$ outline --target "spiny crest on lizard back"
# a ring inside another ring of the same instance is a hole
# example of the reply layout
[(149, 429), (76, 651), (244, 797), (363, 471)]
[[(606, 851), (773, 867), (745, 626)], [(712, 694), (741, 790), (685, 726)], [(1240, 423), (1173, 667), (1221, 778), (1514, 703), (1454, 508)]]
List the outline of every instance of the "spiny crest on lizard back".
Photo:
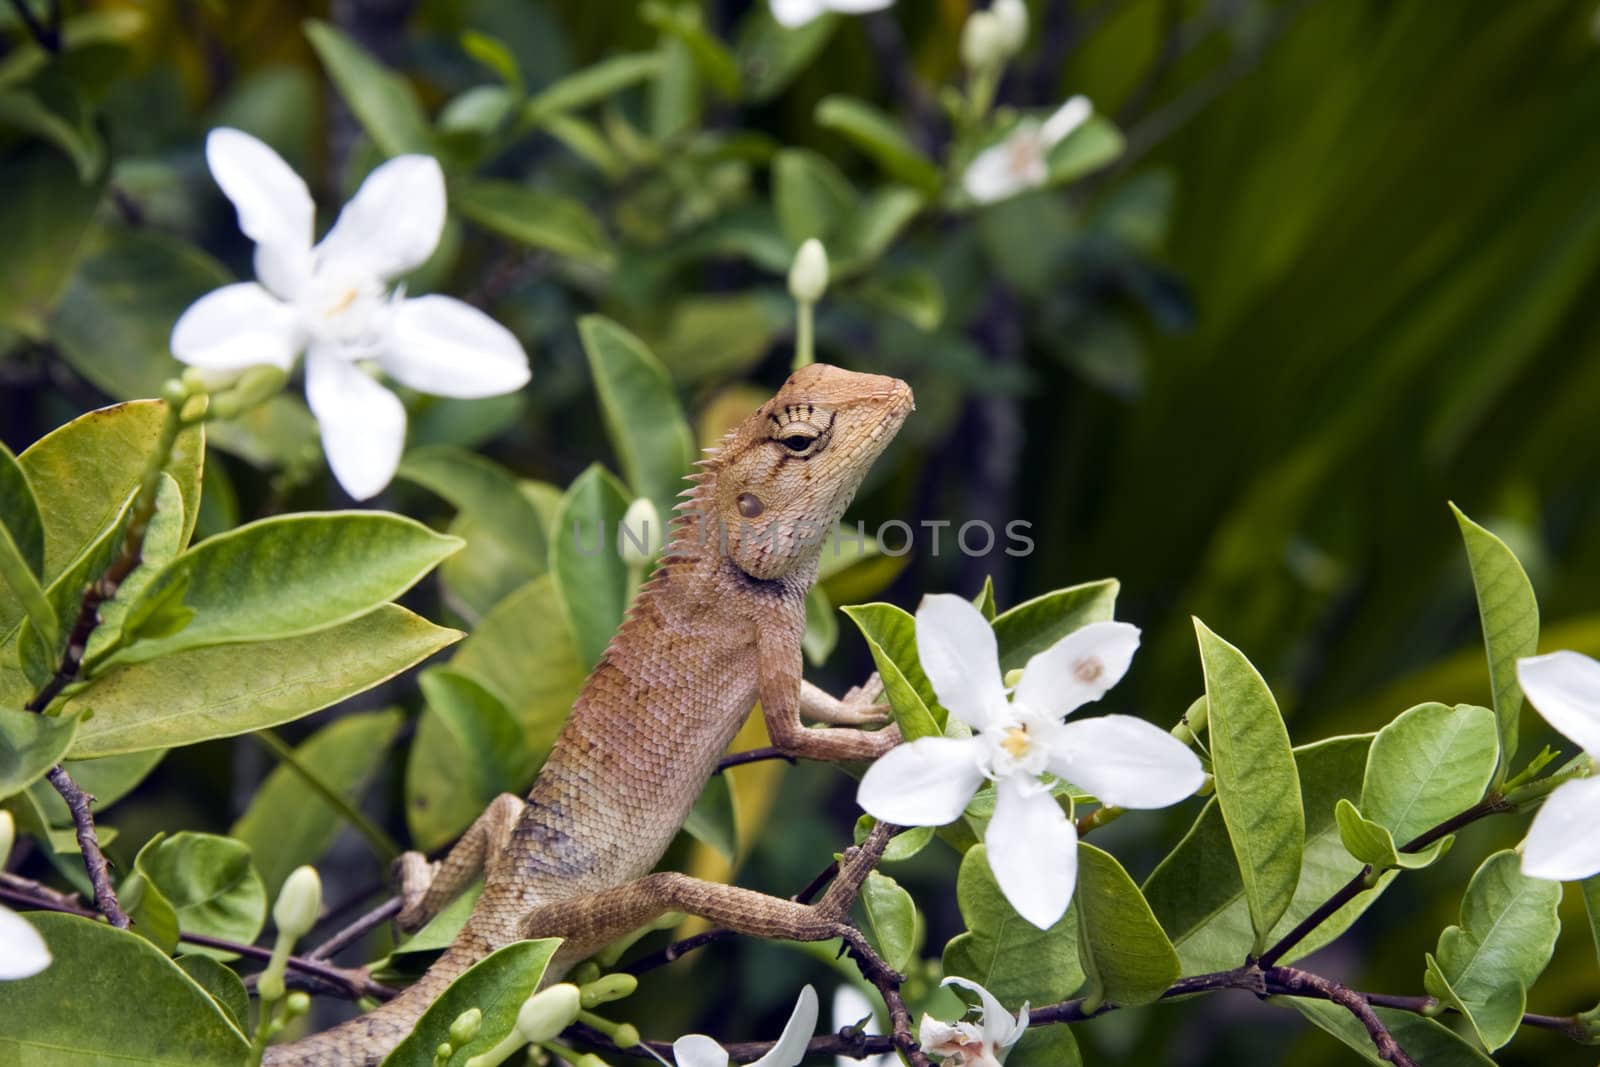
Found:
[(894, 377), (853, 372), (823, 364), (812, 364), (792, 374), (775, 396), (727, 434), (720, 445), (701, 460), (681, 503), (677, 539), (724, 549), (741, 570), (758, 580), (778, 579), (812, 557), (825, 534), (839, 521), (868, 469), (891, 441), (914, 405), (911, 387)]

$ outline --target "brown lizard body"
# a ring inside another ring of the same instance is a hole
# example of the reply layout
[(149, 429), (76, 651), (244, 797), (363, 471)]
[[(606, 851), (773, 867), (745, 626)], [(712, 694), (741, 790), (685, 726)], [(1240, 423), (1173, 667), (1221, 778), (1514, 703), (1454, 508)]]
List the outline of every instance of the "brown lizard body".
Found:
[(669, 872), (651, 874), (755, 702), (759, 698), (775, 746), (795, 757), (835, 760), (873, 759), (900, 739), (892, 727), (876, 731), (806, 729), (800, 714), (841, 725), (877, 721), (857, 700), (835, 701), (800, 679), (804, 599), (818, 572), (820, 535), (837, 523), (864, 476), (912, 408), (911, 390), (897, 379), (813, 365), (795, 373), (775, 397), (734, 430), (691, 478), (672, 541), (580, 695), (525, 803), (508, 794), (497, 799), (442, 862), (433, 866), (412, 852), (402, 864), (402, 927), (416, 929), (483, 871), (486, 885), (469, 920), (445, 954), (413, 986), (381, 1008), (303, 1041), (266, 1050), (268, 1067), (328, 1067), (379, 1063), (451, 981), (493, 950), (524, 937), (565, 937), (546, 982), (621, 936), (670, 910), (698, 915), (744, 933), (804, 941), (852, 935), (844, 916), (856, 886), (843, 876), (815, 907)]

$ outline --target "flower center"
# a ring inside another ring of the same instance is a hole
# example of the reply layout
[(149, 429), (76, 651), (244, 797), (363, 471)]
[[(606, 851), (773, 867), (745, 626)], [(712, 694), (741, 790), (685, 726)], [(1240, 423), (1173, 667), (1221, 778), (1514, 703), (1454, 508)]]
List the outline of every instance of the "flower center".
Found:
[(1007, 728), (999, 745), (1013, 758), (1019, 762), (1025, 759), (1032, 747), (1032, 742), (1026, 726), (1020, 725)]
[(1017, 130), (1010, 138), (1008, 144), (1008, 167), (1016, 180), (1028, 183), (1041, 183), (1046, 176), (1045, 149), (1040, 133), (1037, 129), (1026, 128)]
[(296, 303), (303, 326), (314, 339), (348, 359), (354, 360), (373, 357), (381, 349), (387, 327), (387, 312), (389, 305), (384, 285), (375, 277), (318, 269), (299, 293)]

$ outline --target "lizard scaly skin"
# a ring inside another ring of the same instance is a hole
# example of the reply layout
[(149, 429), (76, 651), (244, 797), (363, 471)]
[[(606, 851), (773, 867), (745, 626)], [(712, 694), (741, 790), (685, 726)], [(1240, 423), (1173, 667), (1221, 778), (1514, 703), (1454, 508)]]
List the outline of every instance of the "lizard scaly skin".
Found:
[(426, 974), (391, 1003), (327, 1032), (266, 1051), (268, 1067), (323, 1067), (376, 1064), (406, 1035), (431, 1002), (457, 977), (493, 950), (522, 938), (556, 936), (566, 938), (546, 976), (548, 983), (608, 943), (668, 911), (684, 911), (754, 935), (816, 941), (852, 933), (840, 904), (809, 906), (669, 872), (651, 874), (758, 697), (775, 746), (794, 757), (839, 760), (871, 760), (900, 740), (897, 730), (807, 729), (800, 711), (838, 723), (870, 721), (801, 682), (804, 599), (817, 574), (821, 534), (835, 526), (872, 463), (889, 443), (913, 405), (911, 390), (897, 379), (813, 364), (795, 373), (775, 396), (725, 437), (694, 474), (661, 564), (586, 683), (525, 804), (508, 794), (498, 798), (436, 870), (411, 853), (403, 865), (403, 927), (416, 928), (484, 870), (485, 886), (472, 914), (451, 946)]

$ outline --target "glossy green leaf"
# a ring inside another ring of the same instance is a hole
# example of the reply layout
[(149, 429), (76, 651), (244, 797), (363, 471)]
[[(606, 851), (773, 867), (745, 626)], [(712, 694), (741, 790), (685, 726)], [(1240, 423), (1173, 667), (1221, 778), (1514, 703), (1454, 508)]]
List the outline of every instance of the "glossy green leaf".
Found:
[(1075, 180), (1107, 165), (1122, 155), (1126, 143), (1123, 134), (1110, 120), (1100, 116), (1094, 116), (1051, 149), (1046, 160), (1050, 183), (1055, 184)]
[(845, 95), (830, 95), (818, 102), (814, 115), (817, 124), (840, 135), (871, 157), (888, 174), (915, 187), (928, 196), (937, 195), (942, 185), (940, 169), (913, 144), (896, 121), (866, 101)]
[(1423, 982), (1429, 993), (1465, 1014), (1479, 1038), (1491, 1052), (1509, 1041), (1521, 1024), (1528, 988), (1549, 962), (1561, 926), (1557, 911), (1561, 896), (1561, 883), (1522, 875), (1520, 854), (1508, 849), (1490, 856), (1473, 876), (1462, 902), (1459, 923), (1441, 932), (1436, 955), (1429, 954)]
[(391, 157), (413, 152), (429, 154), (434, 152), (432, 131), (410, 84), (399, 74), (385, 66), (332, 24), (308, 19), (304, 25), (306, 35), (341, 96), (374, 143), (385, 155)]
[(560, 942), (558, 938), (515, 942), (487, 956), (450, 985), (428, 1008), (409, 1035), (383, 1060), (383, 1067), (434, 1067), (435, 1049), (449, 1038), (450, 1027), (463, 1012), (476, 1008), (482, 1013), (480, 1027), (472, 1040), (458, 1046), (454, 1055), (463, 1063), (488, 1051), (513, 1030), (521, 1005), (538, 989), (546, 969)]
[(597, 314), (580, 319), (579, 330), (596, 387), (609, 438), (617, 454), (626, 481), (636, 494), (649, 497), (663, 516), (671, 516), (695, 453), (693, 439), (666, 370), (642, 342), (618, 324)]
[(656, 76), (660, 70), (661, 60), (655, 52), (624, 53), (605, 58), (555, 82), (530, 98), (523, 110), (522, 122), (529, 127), (537, 126), (556, 116), (597, 104), (622, 91)]
[(0, 232), (6, 233), (7, 284), (0, 288), (0, 327), (10, 328), (30, 338), (43, 339), (47, 333), (47, 321), (78, 264), (104, 182), (80, 183), (73, 163), (49, 146), (34, 142), (10, 151), (0, 177)]
[(556, 535), (551, 547), (551, 569), (582, 663), (588, 668), (597, 663), (621, 624), (630, 592), (627, 568), (619, 552), (616, 532), (632, 500), (626, 488), (597, 463), (586, 469), (568, 488), (555, 524)]
[(1519, 561), (1502, 540), (1452, 506), (1466, 549), (1479, 609), (1500, 736), (1501, 759), (1496, 781), (1503, 781), (1517, 749), (1519, 720), (1523, 697), (1515, 672), (1516, 659), (1537, 653), (1539, 628), (1538, 604), (1530, 582)]
[(858, 627), (866, 641), (881, 679), (896, 722), (907, 740), (930, 736), (942, 736), (946, 713), (938, 705), (931, 684), (921, 668), (915, 641), (915, 619), (898, 607), (884, 603), (847, 606), (841, 609)]
[(608, 269), (615, 259), (612, 244), (599, 220), (577, 199), (516, 182), (496, 179), (477, 179), (458, 183), (452, 190), (454, 204), (465, 216), (489, 230), (526, 245)]
[[(1379, 1008), (1375, 1012), (1397, 1042), (1420, 1067), (1493, 1067), (1494, 1061), (1439, 1021), (1402, 1010)], [(1286, 1003), (1319, 1028), (1338, 1039), (1374, 1067), (1388, 1067), (1388, 1062), (1378, 1056), (1370, 1035), (1361, 1022), (1346, 1008), (1325, 1000), (1293, 997), (1273, 998), (1273, 1003)]]
[(501, 699), (519, 721), (530, 758), (543, 762), (568, 714), (587, 672), (565, 620), (552, 576), (546, 575), (530, 582), (498, 603), (482, 620), (452, 659), (450, 666), (473, 677)]
[(1470, 705), (1449, 706), (1430, 702), (1407, 710), (1377, 733), (1369, 754), (1360, 804), (1362, 815), (1388, 828), (1395, 843), (1402, 846), (1425, 831), (1462, 812), (1480, 800), (1494, 773), (1498, 757), (1497, 717), (1487, 709)]
[(1156, 1001), (1181, 974), (1180, 958), (1138, 887), (1113, 856), (1085, 842), (1078, 843), (1078, 873), (1073, 905), (1079, 922), (1078, 950), (1080, 961), (1096, 995), (1120, 1005), (1137, 1005)]
[(40, 635), (42, 642), (52, 648), (57, 645), (60, 634), (60, 621), (52, 604), (21, 551), (11, 538), (8, 529), (0, 524), (0, 600), (9, 599), (14, 609), (20, 608), (34, 633)]
[(950, 941), (942, 954), (945, 973), (966, 977), (982, 985), (1007, 1005), (1054, 1003), (1072, 996), (1085, 980), (1077, 946), (1079, 936), (1076, 906), (1047, 931), (1042, 931), (1017, 914), (1006, 901), (988, 865), (984, 845), (975, 845), (963, 855), (957, 882), (957, 898), (967, 931)]
[(502, 599), (548, 570), (548, 547), (554, 522), (564, 494), (556, 487), (542, 483), (523, 482), (516, 486), (524, 500), (532, 506), (536, 521), (542, 529), (538, 544), (542, 554), (536, 562), (525, 558), (526, 549), (507, 546), (498, 533), (480, 522), (475, 512), (462, 511), (449, 525), (448, 532), (465, 540), (467, 547), (443, 561), (439, 573), (447, 601), (454, 610), (469, 622), (475, 623)]
[(1347, 799), (1341, 798), (1335, 806), (1335, 820), (1342, 844), (1354, 858), (1380, 872), (1393, 868), (1418, 869), (1430, 865), (1447, 849), (1452, 839), (1442, 839), (1417, 852), (1400, 852), (1390, 831), (1380, 823), (1366, 818), (1356, 806)]
[(683, 830), (695, 839), (712, 848), (732, 863), (738, 859), (738, 821), (736, 797), (727, 776), (719, 774), (711, 777), (703, 788), (683, 826)]
[[(302, 864), (316, 864), (333, 844), (344, 822), (343, 815), (316, 790), (308, 787), (299, 770), (282, 762), (269, 773), (229, 833), (249, 847), (262, 882), (269, 886), (281, 886), (291, 871)], [(296, 761), (346, 798), (349, 803), (359, 806), (363, 792), (376, 775), (405, 719), (397, 709), (343, 715), (319, 730), (295, 748)], [(457, 771), (466, 772), (468, 765), (458, 764)]]
[[(901, 830), (890, 840), (882, 855), (882, 863), (901, 862), (915, 856), (933, 840), (936, 827), (915, 827)], [(859, 846), (878, 823), (872, 816), (864, 814), (858, 817), (853, 832), (853, 842)]]
[[(90, 810), (98, 815), (108, 809), (136, 789), (165, 757), (165, 749), (155, 749), (141, 752), (95, 759), (69, 761), (68, 769), (79, 786), (94, 797)], [(72, 827), (72, 817), (63, 799), (48, 783), (37, 782), (29, 790), (29, 796), (51, 827)]]
[(785, 149), (775, 156), (772, 165), (773, 200), (780, 228), (795, 247), (812, 237), (821, 240), (826, 244), (839, 232), (856, 209), (858, 197), (848, 181), (833, 164), (821, 156), (806, 149)]
[(1001, 668), (1005, 671), (1022, 668), (1032, 656), (1052, 646), (1064, 636), (1093, 622), (1111, 621), (1121, 584), (1116, 579), (1106, 579), (1056, 590), (1021, 603), (996, 616), (993, 621), (1000, 652)]
[(880, 956), (894, 970), (905, 971), (913, 960), (916, 946), (918, 920), (916, 907), (911, 895), (892, 878), (875, 871), (870, 873), (862, 888), (862, 901), (867, 919), (867, 925)]
[(183, 955), (174, 960), (178, 967), (206, 992), (234, 1026), (243, 1034), (249, 1034), (250, 999), (243, 982), (233, 970), (209, 956), (199, 955)]
[(420, 680), (426, 704), (408, 753), (405, 783), (407, 824), (416, 848), (432, 852), (458, 837), (500, 793), (523, 793), (534, 770), (533, 763), (524, 749), (521, 729), (515, 717), (495, 695), (468, 675), (446, 668), (433, 668), (421, 673)]
[(1083, 1061), (1076, 1039), (1068, 1026), (1055, 1025), (1031, 1027), (1013, 1048), (1006, 1060), (1007, 1067), (1081, 1067)]
[(228, 837), (185, 831), (166, 837), (157, 834), (140, 852), (135, 862), (135, 872), (149, 881), (174, 908), (181, 933), (215, 937), (246, 944), (253, 943), (264, 925), (268, 901), (265, 885), (251, 862), (251, 850), (246, 844)]
[(227, 643), (291, 638), (349, 622), (406, 591), (463, 543), (402, 516), (374, 511), (304, 513), (265, 519), (210, 538), (162, 568), (130, 609), (123, 630), (134, 635), (176, 611), (190, 618), (175, 634), (152, 637), (121, 655), (132, 662)]
[[(1176, 848), (1158, 866), (1143, 886), (1146, 898), (1178, 950), (1186, 974), (1233, 968), (1253, 950), (1256, 940), (1240, 874), (1220, 808), (1214, 797)], [(1361, 870), (1361, 863), (1350, 856), (1341, 842), (1334, 812), (1338, 800), (1358, 798), (1372, 736), (1335, 737), (1294, 750), (1306, 823), (1305, 854), (1293, 900), (1271, 933), (1273, 938), (1283, 936)], [(1381, 877), (1377, 889), (1359, 894), (1284, 957), (1285, 963), (1300, 958), (1335, 939), (1367, 909), (1393, 878), (1392, 874)]]
[[(83, 672), (85, 676), (92, 675), (104, 651), (120, 642), (128, 613), (152, 581), (181, 552), (187, 519), (176, 484), (169, 475), (163, 474), (161, 487), (158, 491), (156, 511), (147, 527), (139, 564), (122, 582), (115, 597), (99, 607), (100, 622), (91, 635), (86, 650)], [(63, 597), (62, 604), (72, 604), (74, 613), (79, 605), (69, 597)]]
[(19, 793), (41, 777), (63, 757), (70, 746), (77, 727), (76, 719), (53, 717), (0, 706), (0, 799)]
[(815, 585), (807, 594), (805, 602), (805, 629), (802, 639), (802, 647), (806, 660), (814, 666), (822, 665), (836, 646), (839, 632), (837, 618), (825, 592)]
[(167, 1065), (171, 1067), (240, 1067), (248, 1053), (248, 1042), (202, 987), (144, 938), (99, 922), (66, 914), (33, 913), (28, 917), (44, 937), (54, 958), (52, 965), (35, 977), (5, 984), (5, 1011), (0, 1012), (0, 1062), (33, 1065), (62, 1063), (61, 1050), (71, 1049), (73, 1067), (127, 1067), (131, 1065)]
[(240, 646), (216, 646), (185, 651), (143, 663), (116, 666), (67, 700), (66, 714), (94, 711), (94, 716), (81, 725), (70, 756), (84, 758), (176, 746), (253, 731), (299, 718), (377, 685), (461, 638), (460, 632), (438, 627), (396, 605), (384, 605), (354, 620), (316, 633)]
[(993, 578), (986, 575), (983, 587), (978, 595), (974, 600), (974, 604), (989, 622), (993, 624), (997, 611)]
[(1305, 829), (1299, 781), (1288, 735), (1271, 690), (1244, 655), (1195, 619), (1205, 677), (1209, 712), (1208, 737), (1213, 759), (1217, 798), (1242, 877), (1258, 952), (1267, 947), (1270, 932), (1289, 906), (1300, 878)]
[[(36, 578), (43, 573), (44, 548), (42, 522), (37, 501), (24, 471), (10, 450), (0, 443), (0, 527), (11, 551)], [(10, 580), (8, 572), (0, 572), (0, 581), (16, 587)], [(6, 551), (5, 545), (0, 545), (0, 552)], [(7, 585), (0, 585), (3, 591)]]

